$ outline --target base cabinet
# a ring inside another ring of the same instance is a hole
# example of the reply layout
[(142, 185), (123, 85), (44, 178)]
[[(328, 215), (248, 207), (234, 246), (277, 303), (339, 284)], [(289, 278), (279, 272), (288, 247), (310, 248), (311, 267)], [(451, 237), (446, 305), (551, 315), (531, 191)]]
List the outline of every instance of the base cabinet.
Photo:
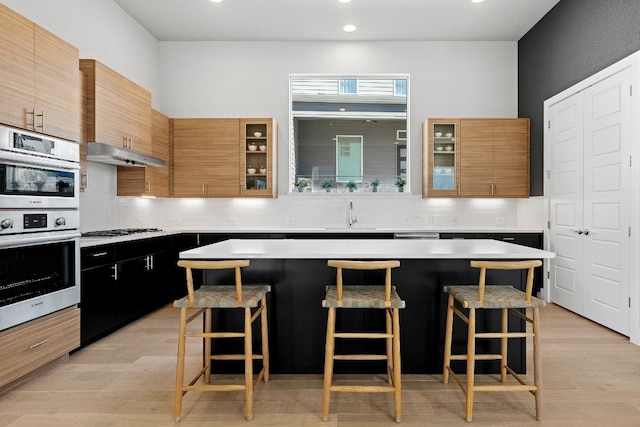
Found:
[(82, 310), (81, 333), (81, 345), (85, 346), (161, 306), (173, 300), (175, 296), (176, 260), (177, 256), (173, 249), (172, 238), (156, 238), (124, 243), (98, 246), (82, 249), (81, 262), (81, 306)]
[(80, 346), (80, 310), (74, 306), (0, 332), (0, 379), (0, 388), (13, 382), (48, 363), (66, 355)]

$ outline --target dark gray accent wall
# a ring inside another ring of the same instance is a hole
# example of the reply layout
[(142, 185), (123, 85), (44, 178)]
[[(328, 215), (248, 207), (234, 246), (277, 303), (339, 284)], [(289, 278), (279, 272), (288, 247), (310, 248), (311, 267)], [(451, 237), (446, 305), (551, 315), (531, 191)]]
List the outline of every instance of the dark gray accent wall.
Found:
[(531, 118), (531, 196), (543, 195), (543, 102), (547, 99), (640, 49), (640, 0), (562, 0), (518, 42), (518, 116)]

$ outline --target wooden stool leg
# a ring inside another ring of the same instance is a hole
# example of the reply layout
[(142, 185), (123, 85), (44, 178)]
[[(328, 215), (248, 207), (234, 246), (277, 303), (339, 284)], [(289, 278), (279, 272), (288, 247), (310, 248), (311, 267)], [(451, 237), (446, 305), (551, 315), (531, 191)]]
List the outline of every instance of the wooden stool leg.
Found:
[(268, 331), (268, 322), (267, 313), (266, 296), (263, 296), (261, 300), (262, 311), (261, 316), (261, 336), (262, 344), (263, 366), (264, 374), (263, 379), (266, 384), (269, 380), (269, 354)]
[(504, 308), (500, 311), (502, 311), (501, 328), (501, 332), (503, 335), (501, 338), (501, 364), (500, 366), (501, 382), (505, 383), (507, 379), (507, 364), (508, 360), (507, 357), (508, 343), (508, 339), (506, 335), (508, 332), (508, 309)]
[(245, 307), (244, 326), (244, 335), (245, 369), (245, 417), (247, 421), (252, 420), (253, 416), (252, 412), (253, 390), (253, 366), (252, 333), (252, 324), (251, 319), (252, 315), (250, 307)]
[(395, 391), (395, 415), (396, 413), (395, 422), (401, 422), (402, 418), (401, 380), (401, 367), (400, 344), (399, 310), (395, 307), (393, 310), (393, 384)]
[[(211, 357), (211, 346), (212, 340), (210, 336), (205, 336), (204, 341), (203, 361), (204, 373), (204, 383), (210, 383), (211, 367), (212, 362)], [(212, 308), (207, 308), (204, 312), (204, 331), (206, 334), (210, 334), (212, 330)]]
[(532, 324), (534, 336), (533, 337), (534, 381), (536, 388), (535, 396), (536, 414), (537, 420), (542, 421), (542, 366), (540, 345), (539, 314), (538, 306), (533, 308), (533, 320)]
[(449, 375), (449, 370), (451, 357), (451, 353), (453, 326), (453, 313), (454, 297), (450, 294), (448, 298), (447, 309), (447, 315), (446, 322), (444, 354), (443, 375), (443, 383), (446, 384), (448, 383)]
[(174, 418), (175, 422), (179, 422), (181, 418), (181, 413), (183, 392), (184, 372), (185, 351), (186, 343), (186, 322), (187, 312), (186, 308), (182, 308), (180, 315), (179, 336), (177, 357), (176, 378), (175, 398), (174, 405)]
[(385, 309), (386, 325), (386, 333), (388, 336), (386, 339), (387, 368), (388, 380), (388, 384), (393, 384), (393, 372), (394, 360), (393, 347), (392, 326), (392, 318), (391, 309)]
[(323, 397), (322, 420), (327, 421), (328, 420), (330, 401), (330, 390), (332, 382), (332, 377), (334, 354), (334, 347), (335, 343), (334, 340), (335, 326), (336, 308), (329, 308), (328, 312), (327, 329), (325, 355), (324, 379), (323, 392)]
[(469, 312), (467, 352), (466, 393), (466, 420), (471, 423), (473, 414), (475, 369), (475, 320), (476, 314), (474, 308), (470, 308)]

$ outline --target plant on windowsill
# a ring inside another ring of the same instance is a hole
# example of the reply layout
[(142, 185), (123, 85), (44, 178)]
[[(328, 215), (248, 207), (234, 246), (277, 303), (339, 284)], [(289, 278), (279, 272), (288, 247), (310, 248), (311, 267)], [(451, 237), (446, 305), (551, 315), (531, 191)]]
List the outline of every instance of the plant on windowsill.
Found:
[(333, 187), (333, 182), (329, 180), (326, 180), (321, 183), (321, 188), (325, 189), (326, 192), (330, 192)]
[(303, 192), (308, 185), (308, 182), (305, 180), (299, 180), (295, 183), (295, 187), (298, 189), (298, 192)]
[(348, 187), (349, 192), (353, 192), (357, 187), (357, 183), (353, 180), (349, 180), (346, 185), (347, 189)]
[(404, 187), (406, 184), (406, 180), (400, 177), (398, 177), (395, 184), (398, 188), (399, 193), (404, 191)]
[(380, 185), (380, 181), (379, 178), (374, 178), (370, 183), (372, 187), (372, 192), (377, 192), (378, 190), (378, 186)]

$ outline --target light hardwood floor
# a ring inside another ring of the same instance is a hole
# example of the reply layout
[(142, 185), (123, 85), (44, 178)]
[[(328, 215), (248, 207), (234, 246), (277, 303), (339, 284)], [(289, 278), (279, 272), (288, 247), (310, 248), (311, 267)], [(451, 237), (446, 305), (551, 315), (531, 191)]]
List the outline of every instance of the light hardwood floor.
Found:
[[(166, 307), (71, 355), (70, 359), (0, 395), (0, 426), (58, 427), (81, 426), (173, 426), (172, 413), (177, 338), (178, 310)], [(533, 397), (526, 393), (477, 393), (473, 425), (489, 426), (640, 426), (640, 347), (630, 344), (628, 339), (554, 305), (542, 309), (542, 342), (544, 394), (544, 421), (535, 421)], [(391, 394), (333, 394), (330, 421), (321, 422), (322, 376), (284, 376), (274, 375), (269, 384), (261, 384), (255, 393), (254, 418), (250, 423), (243, 419), (243, 392), (211, 393), (190, 392), (185, 398), (182, 426), (255, 426), (325, 426), (393, 426), (393, 399)], [(443, 385), (439, 375), (404, 375), (403, 380), (403, 426), (465, 426), (463, 396), (454, 383)]]

